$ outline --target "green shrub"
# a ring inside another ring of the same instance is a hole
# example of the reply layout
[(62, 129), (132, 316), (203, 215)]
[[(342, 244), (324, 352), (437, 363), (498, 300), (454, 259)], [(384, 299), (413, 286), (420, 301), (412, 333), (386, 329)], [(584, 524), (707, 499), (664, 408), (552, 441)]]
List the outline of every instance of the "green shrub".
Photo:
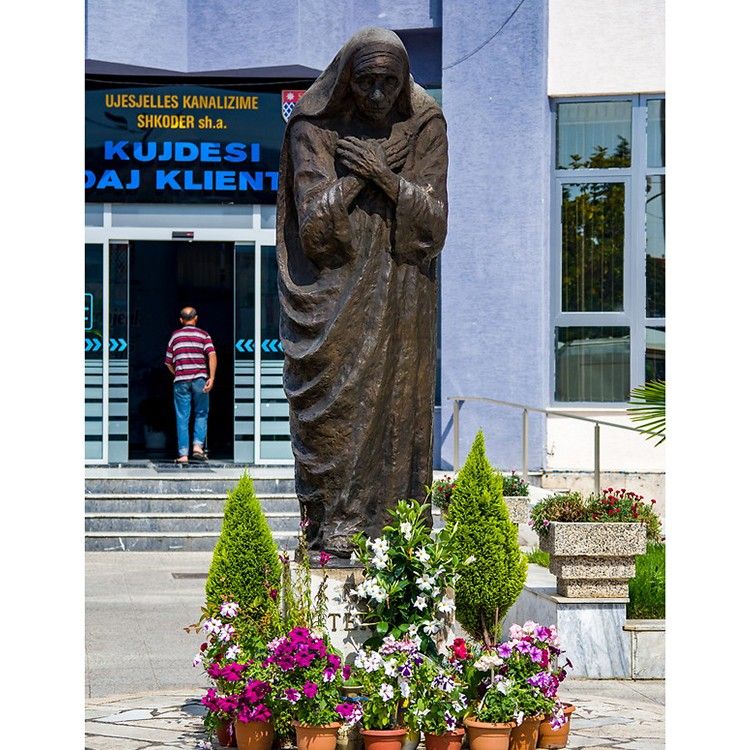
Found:
[(528, 490), (528, 482), (524, 481), (522, 477), (513, 472), (509, 475), (503, 475), (503, 493), (505, 497), (519, 497), (517, 496), (527, 497), (529, 493)]
[(486, 456), (484, 436), (480, 430), (476, 437), (465, 464), (457, 476), (448, 511), (448, 520), (456, 524), (454, 543), (459, 560), (473, 555), (475, 561), (465, 569), (456, 585), (456, 618), (471, 636), (489, 645), (499, 642), (502, 632), (502, 622), (509, 608), (521, 593), (526, 578), (527, 562), (519, 547), (517, 529), (510, 519), (503, 497), (503, 479), (501, 474), (493, 469)]
[(235, 601), (239, 606), (239, 614), (235, 625), (247, 648), (251, 648), (250, 640), (260, 641), (268, 636), (272, 637), (277, 634), (280, 622), (277, 602), (281, 571), (277, 548), (255, 492), (252, 480), (245, 473), (235, 488), (228, 493), (221, 532), (215, 548), (206, 584), (206, 612), (211, 613), (225, 601)]
[(630, 601), (627, 607), (627, 617), (633, 619), (665, 619), (665, 610), (666, 584), (665, 545), (661, 543), (648, 543), (646, 554), (636, 557), (636, 575), (629, 583), (629, 595)]
[(535, 547), (531, 552), (526, 552), (526, 557), (529, 563), (540, 565), (543, 567), (549, 567), (549, 554)]
[(545, 498), (532, 507), (530, 512), (531, 526), (537, 534), (544, 534), (548, 525), (553, 521), (570, 522), (582, 522), (587, 520), (587, 510), (585, 501), (580, 493), (574, 491), (555, 494)]
[(579, 492), (565, 492), (550, 496), (536, 504), (531, 510), (531, 526), (539, 534), (545, 534), (548, 526), (552, 521), (569, 522), (637, 522), (645, 524), (648, 542), (659, 542), (663, 539), (660, 519), (653, 509), (655, 499), (646, 504), (641, 496), (623, 489), (616, 490), (609, 488), (596, 495), (592, 494), (585, 502)]

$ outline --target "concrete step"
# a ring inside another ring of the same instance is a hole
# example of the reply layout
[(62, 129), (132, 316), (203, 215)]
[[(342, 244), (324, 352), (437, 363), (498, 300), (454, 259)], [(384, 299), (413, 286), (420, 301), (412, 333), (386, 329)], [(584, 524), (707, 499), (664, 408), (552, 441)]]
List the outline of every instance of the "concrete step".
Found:
[[(197, 532), (210, 532), (218, 535), (223, 521), (223, 514), (217, 513), (85, 513), (86, 533), (95, 532), (122, 533), (149, 532), (147, 533), (170, 532), (192, 533)], [(270, 512), (265, 514), (269, 527), (273, 531), (296, 533), (299, 526), (299, 515), (294, 513), (282, 513)]]
[[(223, 513), (227, 497), (226, 493), (198, 493), (189, 495), (170, 493), (135, 493), (131, 494), (85, 493), (85, 513), (115, 512), (120, 513), (181, 513), (198, 512)], [(274, 512), (299, 513), (299, 505), (296, 495), (292, 493), (279, 493), (277, 494), (257, 494), (258, 499), (264, 512)]]
[[(130, 532), (116, 533), (104, 532), (87, 532), (85, 536), (85, 551), (210, 551), (214, 549), (218, 536), (218, 532), (189, 532)], [(290, 550), (296, 548), (296, 539), (297, 531), (293, 532), (274, 532), (273, 538), (280, 550)]]
[[(227, 491), (233, 489), (239, 481), (238, 477), (215, 475), (191, 474), (189, 470), (184, 470), (181, 475), (167, 476), (141, 476), (137, 477), (119, 476), (88, 476), (85, 481), (86, 494), (117, 494), (121, 495), (134, 494), (148, 495), (157, 494), (199, 495), (220, 493), (226, 496)], [(254, 479), (254, 486), (257, 494), (295, 493), (295, 484), (292, 478), (265, 477)]]

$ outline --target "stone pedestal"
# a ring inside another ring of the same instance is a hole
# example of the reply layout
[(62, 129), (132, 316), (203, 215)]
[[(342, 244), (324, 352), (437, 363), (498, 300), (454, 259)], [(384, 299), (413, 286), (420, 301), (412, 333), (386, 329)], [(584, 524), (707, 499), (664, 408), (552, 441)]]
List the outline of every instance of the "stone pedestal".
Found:
[[(345, 660), (371, 635), (368, 627), (357, 625), (347, 611), (345, 590), (358, 585), (363, 581), (361, 565), (333, 558), (324, 570), (327, 575), (326, 591), (328, 606), (328, 618), (327, 625), (332, 645), (341, 652)], [(311, 594), (315, 596), (322, 581), (324, 572), (319, 564), (311, 563)], [(297, 573), (298, 563), (292, 563), (293, 576)]]
[(503, 498), (509, 511), (510, 520), (517, 525), (527, 524), (529, 519), (529, 498), (525, 496), (508, 496)]
[(540, 535), (540, 548), (550, 554), (550, 572), (557, 576), (557, 592), (560, 596), (579, 598), (628, 598), (628, 580), (635, 576), (635, 556), (646, 552), (646, 526), (639, 523), (570, 523), (552, 522), (546, 534)]

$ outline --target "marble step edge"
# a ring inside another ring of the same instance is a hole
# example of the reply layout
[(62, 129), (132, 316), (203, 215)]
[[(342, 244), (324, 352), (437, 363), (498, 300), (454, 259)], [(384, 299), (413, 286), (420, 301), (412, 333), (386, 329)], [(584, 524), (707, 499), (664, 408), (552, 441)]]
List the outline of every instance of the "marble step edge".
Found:
[[(116, 518), (151, 519), (161, 518), (172, 519), (221, 519), (225, 516), (222, 512), (216, 513), (184, 512), (114, 512), (104, 511), (102, 512), (88, 512), (84, 513), (84, 519), (112, 519)], [(295, 519), (299, 518), (299, 512), (267, 511), (263, 515), (268, 518), (286, 518)]]
[[(162, 493), (142, 493), (138, 492), (128, 493), (123, 492), (107, 493), (100, 493), (86, 492), (84, 495), (85, 499), (98, 500), (136, 500), (140, 499), (149, 500), (182, 500), (189, 499), (212, 500), (227, 500), (227, 493), (213, 492)], [(256, 493), (256, 498), (260, 500), (289, 499), (296, 499), (296, 493)]]
[[(99, 531), (85, 531), (85, 538), (141, 538), (219, 538), (220, 531), (202, 532), (177, 531), (173, 532), (166, 531), (160, 532), (135, 531), (131, 532)], [(298, 531), (271, 531), (273, 538), (296, 538), (298, 535)]]

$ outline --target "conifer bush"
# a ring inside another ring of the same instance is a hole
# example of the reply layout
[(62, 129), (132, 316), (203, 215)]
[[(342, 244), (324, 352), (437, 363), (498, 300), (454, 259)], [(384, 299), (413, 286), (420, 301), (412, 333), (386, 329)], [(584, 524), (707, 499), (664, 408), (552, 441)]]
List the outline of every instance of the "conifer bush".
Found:
[(499, 642), (502, 634), (502, 622), (508, 610), (521, 593), (526, 579), (527, 561), (519, 546), (517, 528), (510, 518), (503, 496), (503, 476), (490, 465), (486, 456), (484, 436), (480, 430), (475, 439), (464, 466), (458, 474), (452, 493), (447, 520), (456, 524), (455, 541), (457, 555), (462, 558), (474, 555), (475, 561), (465, 569), (457, 583), (455, 592), (456, 618), (472, 637), (489, 645)]
[(259, 501), (256, 496), (252, 479), (245, 473), (235, 488), (228, 493), (221, 532), (215, 548), (206, 584), (206, 611), (218, 609), (223, 601), (233, 601), (239, 605), (241, 623), (250, 638), (257, 636), (262, 639), (269, 635), (274, 636), (279, 626), (278, 593), (280, 586), (281, 566), (276, 545)]

